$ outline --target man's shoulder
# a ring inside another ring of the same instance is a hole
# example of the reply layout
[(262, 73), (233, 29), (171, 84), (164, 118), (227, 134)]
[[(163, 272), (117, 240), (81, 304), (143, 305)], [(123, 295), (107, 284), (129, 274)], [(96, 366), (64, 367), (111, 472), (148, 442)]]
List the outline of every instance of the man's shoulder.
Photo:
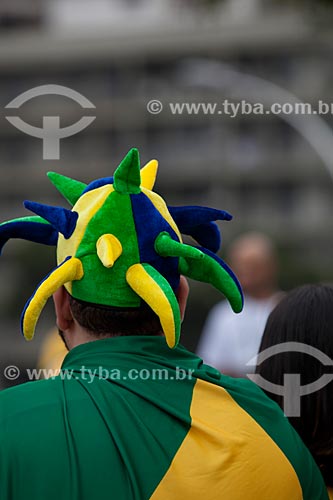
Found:
[[(219, 396), (218, 391), (209, 391), (216, 404), (216, 414), (219, 410), (218, 405), (219, 398), (221, 402), (220, 409), (224, 432), (226, 431), (227, 425), (234, 426), (238, 439), (245, 438), (243, 442), (253, 450), (253, 457), (259, 450), (262, 457), (274, 452), (274, 456), (280, 459), (275, 462), (271, 455), (272, 463), (280, 463), (287, 469), (286, 464), (290, 464), (302, 489), (304, 499), (326, 498), (325, 487), (318, 469), (310, 453), (278, 405), (274, 402), (251, 380), (220, 375), (220, 380), (214, 383), (228, 393), (228, 398), (223, 398), (223, 391)], [(205, 376), (199, 377), (208, 382), (214, 375), (212, 368), (209, 375), (206, 365), (202, 367), (208, 372)]]
[(5, 389), (0, 392), (0, 423), (5, 420), (8, 421), (16, 415), (28, 412), (33, 411), (38, 407), (40, 410), (42, 406), (47, 406), (51, 403), (54, 402), (55, 396), (59, 389), (59, 382), (61, 382), (58, 377), (50, 379), (34, 381), (25, 383), (9, 388)]

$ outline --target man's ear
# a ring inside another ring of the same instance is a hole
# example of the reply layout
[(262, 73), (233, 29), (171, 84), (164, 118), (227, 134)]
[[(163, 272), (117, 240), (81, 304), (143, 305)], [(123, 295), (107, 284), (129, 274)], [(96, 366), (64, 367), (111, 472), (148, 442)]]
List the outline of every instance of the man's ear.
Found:
[(176, 295), (179, 305), (181, 317), (182, 322), (183, 321), (185, 313), (187, 301), (189, 293), (189, 287), (187, 279), (183, 276), (180, 276), (180, 280), (179, 287), (177, 291)]
[(56, 317), (57, 321), (57, 325), (60, 330), (65, 331), (69, 328), (73, 322), (73, 318), (70, 306), (69, 295), (64, 286), (61, 286), (53, 295), (53, 299), (55, 307)]

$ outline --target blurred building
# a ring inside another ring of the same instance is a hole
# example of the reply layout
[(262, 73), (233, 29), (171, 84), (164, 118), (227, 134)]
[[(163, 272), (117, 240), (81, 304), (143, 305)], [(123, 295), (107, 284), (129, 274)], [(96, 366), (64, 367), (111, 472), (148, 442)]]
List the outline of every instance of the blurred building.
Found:
[[(53, 170), (87, 182), (97, 177), (110, 175), (121, 158), (130, 147), (137, 146), (141, 151), (143, 162), (157, 156), (161, 166), (156, 188), (173, 204), (207, 204), (229, 210), (234, 216), (234, 223), (222, 225), (226, 243), (243, 230), (254, 229), (268, 232), (280, 247), (283, 270), (282, 285), (291, 286), (303, 280), (333, 279), (331, 264), (333, 185), (322, 159), (303, 136), (278, 116), (246, 114), (233, 118), (222, 114), (189, 113), (173, 114), (167, 103), (198, 102), (222, 102), (232, 94), (233, 83), (219, 82), (221, 71), (238, 73), (240, 83), (243, 75), (259, 76), (262, 82), (271, 82), (309, 103), (331, 100), (333, 33), (322, 19), (313, 19), (302, 11), (282, 9), (278, 4), (256, 0), (226, 0), (222, 2), (148, 0), (66, 0), (48, 1), (26, 0), (19, 2), (2, 2), (0, 9), (0, 140), (0, 211), (2, 220), (24, 215), (22, 200), (26, 198), (52, 204), (64, 203), (46, 179), (46, 171)], [(28, 348), (18, 336), (18, 312), (39, 281), (54, 265), (54, 252), (49, 249), (38, 253), (38, 263), (34, 258), (34, 243), (9, 244), (1, 260), (1, 341), (3, 346), (2, 365), (17, 359), (25, 365), (35, 358), (38, 342)], [(79, 134), (62, 140), (60, 160), (42, 160), (42, 140), (27, 135), (13, 127), (4, 117), (16, 115), (34, 126), (42, 127), (42, 116), (60, 116), (62, 127), (72, 124), (84, 115), (96, 116), (95, 122)], [(96, 109), (84, 110), (75, 102), (60, 96), (42, 96), (25, 103), (19, 110), (5, 109), (7, 104), (24, 91), (45, 84), (63, 85), (81, 93), (95, 105)], [(207, 309), (217, 297), (213, 292), (202, 297), (200, 284), (193, 289), (191, 322), (185, 323), (185, 343), (190, 347), (194, 345)], [(147, 102), (158, 99), (164, 106), (159, 114), (147, 112)], [(207, 79), (206, 61), (222, 65), (215, 79), (213, 71)], [(196, 83), (192, 71), (205, 77), (200, 84)], [(245, 87), (243, 99), (249, 99), (253, 89)], [(331, 126), (332, 115), (322, 117)], [(50, 326), (50, 318), (45, 316), (45, 325)]]

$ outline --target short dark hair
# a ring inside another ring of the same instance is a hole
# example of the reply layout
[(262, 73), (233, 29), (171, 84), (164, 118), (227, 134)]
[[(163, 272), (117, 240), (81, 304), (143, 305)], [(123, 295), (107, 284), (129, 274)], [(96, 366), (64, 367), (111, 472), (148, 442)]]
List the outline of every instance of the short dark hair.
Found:
[(132, 335), (162, 335), (162, 330), (159, 318), (149, 306), (144, 302), (137, 308), (122, 308), (106, 306), (91, 303), (76, 299), (70, 296), (70, 305), (72, 313), (77, 322), (85, 329), (97, 337), (129, 336)]
[[(267, 321), (260, 347), (259, 352), (277, 344), (287, 342), (300, 342), (315, 347), (333, 359), (333, 287), (326, 285), (306, 285), (295, 289), (286, 295), (271, 313)], [(301, 417), (289, 417), (290, 421), (312, 453), (321, 470), (327, 485), (333, 487), (333, 431), (332, 426), (333, 404), (333, 381), (318, 391), (301, 397)], [(257, 366), (256, 372), (271, 382), (282, 385), (284, 374), (300, 373), (302, 385), (316, 381), (325, 371), (325, 367), (313, 357), (306, 354), (291, 352), (286, 352), (274, 356)], [(282, 407), (284, 397), (267, 392), (268, 396), (275, 401)]]

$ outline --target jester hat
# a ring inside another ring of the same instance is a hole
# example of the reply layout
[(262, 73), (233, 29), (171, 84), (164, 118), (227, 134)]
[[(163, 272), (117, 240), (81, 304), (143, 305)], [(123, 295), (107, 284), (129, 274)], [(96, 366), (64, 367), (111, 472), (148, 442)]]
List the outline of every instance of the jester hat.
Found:
[[(140, 170), (138, 149), (131, 149), (115, 171), (114, 176), (95, 180), (88, 185), (53, 172), (48, 173), (48, 178), (71, 205), (71, 209), (25, 201), (24, 206), (37, 215), (16, 219), (0, 224), (0, 251), (9, 238), (20, 238), (57, 247), (57, 266), (40, 284), (25, 306), (21, 319), (22, 332), (27, 341), (33, 338), (37, 321), (48, 298), (63, 285), (74, 298), (98, 305), (137, 309), (144, 300), (158, 316), (169, 347), (175, 347), (179, 341), (181, 319), (176, 294), (181, 274), (193, 279), (210, 283), (225, 295), (234, 311), (240, 312), (243, 305), (242, 291), (237, 279), (231, 270), (216, 254), (221, 244), (219, 229), (214, 220), (231, 220), (231, 215), (224, 211), (201, 206), (187, 206), (175, 207), (167, 206), (162, 198), (153, 191), (158, 165), (156, 160), (152, 160)], [(200, 246), (194, 246), (183, 243), (181, 234), (190, 235)]]

